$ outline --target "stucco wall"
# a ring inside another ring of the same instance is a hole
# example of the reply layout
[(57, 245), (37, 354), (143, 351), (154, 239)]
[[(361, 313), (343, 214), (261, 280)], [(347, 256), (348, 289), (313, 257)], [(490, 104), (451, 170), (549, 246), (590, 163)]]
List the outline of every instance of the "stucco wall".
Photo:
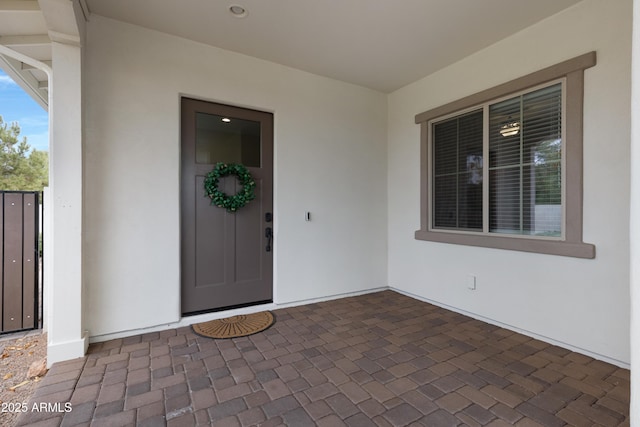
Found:
[[(179, 96), (184, 95), (275, 112), (275, 246), (274, 299), (281, 304), (389, 286), (454, 309), (623, 364), (629, 363), (629, 184), (631, 1), (586, 0), (505, 40), (387, 96), (383, 94), (171, 36), (97, 17), (88, 22), (86, 46), (83, 245), (85, 292), (85, 327), (95, 336), (166, 324), (179, 320), (180, 253), (179, 210)], [(584, 241), (596, 244), (596, 259), (588, 260), (415, 241), (413, 234), (419, 227), (419, 126), (413, 122), (416, 114), (592, 50), (597, 52), (598, 64), (585, 73), (584, 200)], [(477, 275), (477, 291), (467, 290), (467, 274)], [(304, 211), (312, 212), (312, 222), (304, 222)]]
[[(180, 273), (179, 186), (180, 145), (180, 94), (273, 112), (275, 119), (275, 240), (274, 302), (287, 303), (386, 286), (386, 147), (387, 96), (370, 90), (287, 68), (282, 66), (99, 17), (91, 17), (87, 30), (85, 81), (86, 87), (84, 166), (84, 259), (86, 327), (93, 336), (176, 322), (179, 318)], [(304, 222), (304, 211), (311, 211), (312, 221)]]
[[(408, 293), (573, 347), (624, 364), (629, 362), (629, 181), (631, 1), (586, 0), (571, 8), (442, 70), (397, 91), (389, 96), (388, 134), (389, 254), (389, 284)], [(585, 72), (584, 151), (584, 241), (596, 245), (596, 259), (589, 260), (433, 243), (413, 239), (413, 232), (419, 228), (419, 126), (413, 122), (416, 114), (593, 50), (597, 52), (598, 64)], [(467, 274), (477, 275), (477, 291), (467, 290)]]

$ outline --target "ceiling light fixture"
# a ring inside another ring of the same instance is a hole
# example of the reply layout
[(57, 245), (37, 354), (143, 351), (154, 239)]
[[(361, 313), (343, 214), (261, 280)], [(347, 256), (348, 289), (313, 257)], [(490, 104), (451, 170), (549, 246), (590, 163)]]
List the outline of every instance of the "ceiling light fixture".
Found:
[(233, 4), (235, 5), (229, 5), (229, 10), (232, 15), (237, 18), (242, 18), (246, 17), (248, 13), (246, 9), (242, 6)]
[(229, 123), (232, 121), (230, 120), (232, 119), (228, 118), (225, 117), (221, 119), (222, 122)]
[(500, 134), (504, 137), (512, 136), (518, 134), (520, 130), (520, 123), (518, 122), (510, 122), (500, 127)]

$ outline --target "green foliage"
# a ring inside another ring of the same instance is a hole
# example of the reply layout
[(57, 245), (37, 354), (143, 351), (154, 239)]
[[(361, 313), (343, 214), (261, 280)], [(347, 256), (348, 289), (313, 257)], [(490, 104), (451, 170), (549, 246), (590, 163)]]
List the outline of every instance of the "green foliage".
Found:
[(552, 139), (540, 142), (536, 147), (535, 158), (535, 192), (536, 204), (541, 205), (558, 205), (562, 203), (561, 165), (562, 145), (560, 139)]
[(0, 190), (38, 191), (42, 191), (44, 187), (48, 185), (48, 152), (31, 149), (26, 137), (20, 138), (20, 126), (16, 121), (8, 125), (0, 115)]
[[(206, 195), (211, 198), (211, 204), (224, 208), (229, 212), (233, 212), (242, 207), (255, 198), (254, 191), (256, 184), (248, 170), (243, 165), (237, 164), (233, 164), (217, 163), (214, 169), (208, 173), (205, 179), (204, 184)], [(220, 178), (231, 175), (235, 175), (242, 187), (235, 195), (230, 196), (221, 191), (218, 187)]]

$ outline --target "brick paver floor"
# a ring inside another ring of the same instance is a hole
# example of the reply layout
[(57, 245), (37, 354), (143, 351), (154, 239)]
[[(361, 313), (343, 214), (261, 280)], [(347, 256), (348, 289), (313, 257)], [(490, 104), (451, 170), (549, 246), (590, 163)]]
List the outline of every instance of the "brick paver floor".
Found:
[(275, 311), (277, 324), (260, 334), (231, 340), (215, 340), (198, 336), (188, 327), (93, 344), (86, 357), (54, 365), (39, 387), (29, 405), (43, 405), (41, 411), (24, 412), (17, 425), (48, 426), (197, 426), (201, 425), (242, 426), (258, 425), (269, 426), (492, 426), (629, 426), (629, 371), (553, 345), (403, 296), (390, 290), (377, 293)]

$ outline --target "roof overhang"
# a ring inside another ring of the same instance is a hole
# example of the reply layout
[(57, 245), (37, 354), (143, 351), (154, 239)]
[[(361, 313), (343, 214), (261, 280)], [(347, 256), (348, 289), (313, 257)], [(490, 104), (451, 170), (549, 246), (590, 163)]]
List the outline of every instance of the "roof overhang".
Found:
[(28, 93), (39, 105), (48, 111), (49, 95), (49, 78), (52, 68), (52, 42), (56, 42), (80, 46), (79, 27), (74, 9), (83, 10), (80, 0), (0, 0), (0, 68)]

